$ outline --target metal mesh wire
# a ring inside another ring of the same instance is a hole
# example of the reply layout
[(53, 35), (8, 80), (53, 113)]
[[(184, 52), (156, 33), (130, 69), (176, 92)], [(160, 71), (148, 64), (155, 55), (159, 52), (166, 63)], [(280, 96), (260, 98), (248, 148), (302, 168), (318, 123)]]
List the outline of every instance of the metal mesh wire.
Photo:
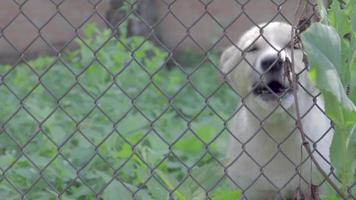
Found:
[[(178, 199), (184, 198), (211, 199), (220, 191), (233, 185), (245, 194), (260, 179), (264, 179), (279, 195), (293, 179), (308, 183), (311, 177), (303, 177), (297, 169), (305, 165), (310, 165), (308, 157), (296, 164), (281, 148), (292, 134), (297, 134), (297, 127), (287, 134), (283, 141), (277, 141), (262, 126), (278, 108), (288, 112), (281, 104), (275, 107), (271, 113), (262, 118), (254, 113), (243, 101), (253, 92), (241, 97), (227, 81), (218, 81), (208, 84), (216, 75), (222, 73), (218, 63), (217, 47), (222, 40), (228, 40), (229, 45), (235, 45), (235, 41), (225, 33), (233, 23), (238, 22), (241, 16), (246, 17), (252, 25), (259, 26), (245, 9), (249, 1), (233, 1), (242, 10), (230, 24), (223, 24), (208, 10), (213, 1), (198, 1), (205, 6), (205, 11), (187, 26), (172, 9), (179, 0), (168, 1), (160, 0), (166, 9), (163, 15), (153, 23), (149, 22), (136, 10), (141, 1), (123, 1), (122, 6), (127, 8), (114, 24), (96, 10), (104, 1), (88, 1), (92, 7), (92, 14), (80, 24), (74, 24), (61, 12), (61, 7), (66, 1), (49, 0), (58, 10), (40, 26), (22, 9), (32, 0), (11, 0), (18, 10), (17, 15), (1, 28), (0, 39), (16, 52), (16, 62), (1, 66), (0, 92), (2, 96), (0, 122), (0, 196), (9, 199)], [(243, 141), (234, 135), (228, 124), (243, 109), (249, 111), (261, 124), (249, 140)], [(39, 32), (25, 48), (19, 49), (7, 35), (7, 30), (21, 15)], [(248, 186), (242, 186), (227, 173), (229, 167), (244, 156), (251, 160), (261, 171)], [(59, 17), (63, 19), (77, 34), (60, 47), (48, 42), (43, 31), (52, 20)], [(189, 33), (206, 15), (220, 27), (221, 34), (209, 48), (204, 47)], [(281, 186), (276, 185), (264, 171), (276, 156), (283, 156), (295, 170), (295, 174)], [(244, 147), (259, 134), (263, 134), (279, 149), (267, 162), (261, 163)], [(186, 35), (173, 46), (168, 47), (157, 33), (157, 29), (168, 14), (186, 30)], [(186, 40), (191, 41), (203, 54), (198, 56), (189, 69), (176, 57), (177, 49)], [(54, 55), (33, 61), (27, 58), (27, 51), (38, 39), (47, 44)], [(138, 22), (149, 31), (142, 37), (128, 37), (126, 30), (131, 19)], [(224, 153), (229, 140), (234, 140), (242, 146), (242, 152), (227, 163)], [(107, 25), (111, 31), (98, 33), (85, 28), (94, 16)], [(278, 2), (270, 0), (277, 7), (273, 17), (267, 21), (267, 25), (278, 18), (292, 24), (280, 9), (287, 1)], [(316, 147), (325, 135), (332, 134), (331, 126), (318, 141), (311, 141), (313, 154), (322, 156)], [(316, 102), (319, 95), (310, 94), (315, 102), (302, 117), (318, 106)], [(328, 176), (338, 180), (332, 169)], [(354, 183), (349, 190), (349, 196), (353, 199), (351, 190), (356, 187)], [(68, 50), (74, 42), (78, 50)], [(238, 99), (243, 103), (235, 110)], [(120, 49), (126, 55), (116, 55)], [(297, 84), (307, 92), (302, 83)], [(312, 3), (307, 2), (311, 8), (316, 6)], [(302, 145), (295, 151), (302, 151)], [(290, 113), (291, 120), (297, 121)], [(327, 184), (324, 179), (320, 184)], [(314, 13), (307, 17), (313, 18)]]

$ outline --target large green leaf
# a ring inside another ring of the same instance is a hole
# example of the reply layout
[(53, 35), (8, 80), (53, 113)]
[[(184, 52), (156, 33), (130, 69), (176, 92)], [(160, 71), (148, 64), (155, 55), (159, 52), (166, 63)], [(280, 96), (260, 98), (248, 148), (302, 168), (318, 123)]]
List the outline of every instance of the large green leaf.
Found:
[(348, 111), (353, 112), (356, 110), (355, 106), (346, 94), (346, 91), (339, 77), (342, 71), (341, 46), (340, 39), (338, 35), (332, 27), (318, 23), (314, 23), (310, 28), (301, 35), (304, 47), (310, 63), (312, 70), (316, 70), (317, 74), (316, 79), (316, 83), (319, 89), (323, 91), (326, 91), (333, 95), (336, 99)]
[[(347, 30), (346, 25), (341, 25), (337, 27), (338, 33), (332, 27), (318, 23), (314, 23), (307, 31), (302, 34), (302, 40), (311, 68), (312, 75), (317, 86), (321, 91), (324, 97), (325, 101), (326, 112), (333, 122), (335, 126), (335, 132), (330, 151), (331, 161), (342, 183), (342, 190), (345, 190), (353, 182), (354, 170), (352, 165), (355, 159), (353, 153), (355, 148), (354, 137), (354, 126), (356, 123), (356, 108), (354, 104), (348, 97), (343, 83), (349, 84), (354, 69), (347, 62), (345, 58), (348, 54), (342, 53), (341, 44), (345, 51), (346, 39), (341, 40), (339, 36), (340, 32), (343, 35)], [(344, 13), (338, 11), (331, 14), (331, 21), (339, 19)], [(334, 10), (338, 9), (334, 3)]]
[(320, 66), (326, 69), (340, 69), (342, 64), (341, 55), (341, 48), (340, 39), (337, 33), (332, 27), (318, 23), (314, 23), (306, 31), (302, 33), (302, 39), (304, 43), (305, 50), (310, 57), (308, 57), (313, 64), (319, 64), (314, 67)]

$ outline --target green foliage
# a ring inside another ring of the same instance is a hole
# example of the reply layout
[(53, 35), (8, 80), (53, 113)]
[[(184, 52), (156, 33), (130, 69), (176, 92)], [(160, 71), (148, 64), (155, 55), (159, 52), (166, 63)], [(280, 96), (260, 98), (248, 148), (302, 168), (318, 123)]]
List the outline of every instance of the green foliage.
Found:
[(330, 24), (314, 23), (307, 31), (302, 34), (302, 41), (309, 59), (311, 68), (311, 77), (315, 80), (316, 84), (321, 91), (325, 99), (326, 113), (334, 123), (335, 131), (330, 151), (331, 157), (331, 161), (342, 183), (342, 190), (346, 192), (347, 188), (356, 181), (356, 109), (355, 105), (356, 99), (356, 20), (356, 1), (346, 1), (341, 6), (339, 2), (334, 0), (328, 11), (327, 19), (321, 20)]
[[(88, 25), (84, 31), (85, 37), (76, 40), (79, 45), (78, 50), (68, 53), (60, 58), (42, 57), (25, 64), (0, 66), (0, 74), (3, 81), (0, 85), (0, 131), (0, 195), (2, 199), (21, 199), (20, 192), (30, 199), (57, 199), (58, 193), (62, 199), (96, 199), (96, 194), (106, 200), (115, 199), (152, 199), (156, 200), (173, 198), (181, 200), (206, 199), (208, 194), (212, 199), (236, 199), (239, 195), (238, 191), (231, 190), (223, 177), (223, 167), (216, 159), (223, 162), (228, 134), (223, 123), (230, 116), (237, 101), (235, 93), (225, 85), (220, 86), (216, 70), (212, 64), (206, 63), (199, 68), (187, 67), (183, 71), (179, 68), (169, 70), (164, 67), (167, 54), (139, 36), (127, 38), (123, 32), (118, 39), (112, 37), (113, 33), (108, 30), (99, 31), (94, 25)], [(218, 61), (214, 54), (208, 57), (215, 65)], [(206, 97), (209, 105), (204, 102)]]

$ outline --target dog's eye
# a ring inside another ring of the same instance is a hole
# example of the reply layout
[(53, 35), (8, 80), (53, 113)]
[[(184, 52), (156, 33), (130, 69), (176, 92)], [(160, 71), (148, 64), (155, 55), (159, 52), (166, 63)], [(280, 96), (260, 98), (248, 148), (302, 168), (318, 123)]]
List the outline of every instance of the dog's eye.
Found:
[(258, 50), (259, 49), (257, 45), (253, 45), (249, 47), (248, 46), (247, 50), (244, 51), (246, 52), (253, 52)]

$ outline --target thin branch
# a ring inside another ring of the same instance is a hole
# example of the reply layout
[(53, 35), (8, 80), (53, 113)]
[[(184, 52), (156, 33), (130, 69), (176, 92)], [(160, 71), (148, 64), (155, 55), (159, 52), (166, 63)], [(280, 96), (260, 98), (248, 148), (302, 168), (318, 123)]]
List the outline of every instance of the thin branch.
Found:
[[(320, 165), (313, 155), (309, 142), (306, 139), (306, 135), (304, 131), (300, 112), (296, 89), (298, 87), (298, 83), (297, 76), (295, 70), (294, 54), (294, 50), (292, 48), (291, 55), (291, 61), (292, 62), (287, 65), (290, 69), (289, 70), (292, 74), (292, 81), (290, 84), (292, 85), (297, 117), (296, 125), (301, 135), (302, 143), (310, 158), (318, 170), (325, 179), (330, 185), (338, 194), (341, 198), (346, 200), (347, 199), (345, 195), (338, 187), (330, 178)], [(292, 25), (291, 40), (292, 46), (294, 46), (295, 41), (294, 39), (296, 35), (298, 29), (296, 24), (301, 21), (306, 9), (305, 2), (303, 4), (302, 0), (299, 0), (298, 8), (296, 12), (296, 15), (294, 23), (296, 23)], [(300, 15), (298, 17), (298, 11), (300, 11)], [(288, 58), (286, 62), (290, 62)]]

